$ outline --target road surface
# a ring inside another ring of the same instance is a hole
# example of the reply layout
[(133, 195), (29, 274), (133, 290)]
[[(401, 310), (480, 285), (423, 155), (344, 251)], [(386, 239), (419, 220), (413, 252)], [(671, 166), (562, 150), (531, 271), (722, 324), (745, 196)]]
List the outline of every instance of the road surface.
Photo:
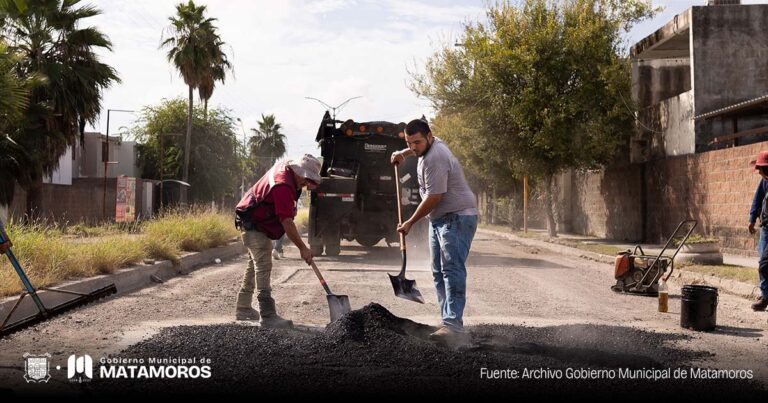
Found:
[[(464, 324), (470, 328), (484, 324), (496, 324), (537, 329), (565, 329), (564, 344), (594, 348), (618, 335), (608, 331), (601, 335), (601, 327), (628, 330), (622, 334), (638, 334), (637, 340), (622, 343), (623, 354), (642, 354), (663, 363), (670, 349), (697, 353), (685, 365), (749, 371), (757, 382), (768, 386), (768, 339), (764, 336), (768, 325), (768, 312), (751, 312), (750, 301), (721, 293), (717, 312), (718, 328), (713, 332), (696, 332), (680, 328), (680, 284), (671, 283), (669, 313), (658, 313), (656, 298), (616, 294), (609, 289), (614, 282), (610, 265), (560, 255), (481, 232), (476, 235), (469, 260), (468, 298)], [(211, 325), (234, 324), (234, 302), (246, 261), (242, 256), (131, 294), (94, 304), (9, 336), (0, 341), (0, 387), (6, 393), (78, 393), (78, 386), (67, 380), (66, 367), (69, 355), (90, 355), (96, 363), (102, 357), (119, 355), (124, 349), (151, 338), (163, 329), (183, 325)], [(394, 297), (387, 275), (399, 271), (400, 262), (399, 249), (381, 244), (371, 250), (344, 243), (341, 255), (334, 258), (320, 257), (315, 260), (335, 294), (348, 294), (354, 310), (375, 301), (397, 316), (430, 325), (439, 325), (439, 314), (425, 250), (410, 242), (407, 278), (415, 279), (427, 303), (422, 305)], [(322, 329), (329, 321), (324, 292), (310, 268), (300, 261), (296, 249), (288, 247), (285, 259), (274, 262), (273, 285), (279, 313), (308, 329)], [(24, 353), (51, 354), (51, 380), (46, 384), (25, 382)], [(664, 346), (638, 345), (654, 338), (640, 337), (648, 332), (669, 335)], [(595, 331), (583, 332), (584, 325), (597, 326)]]

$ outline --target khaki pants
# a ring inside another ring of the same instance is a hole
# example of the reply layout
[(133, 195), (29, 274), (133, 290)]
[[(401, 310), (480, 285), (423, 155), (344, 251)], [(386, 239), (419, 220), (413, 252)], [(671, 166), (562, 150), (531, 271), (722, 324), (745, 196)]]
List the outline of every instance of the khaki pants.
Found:
[(242, 235), (242, 240), (244, 245), (247, 249), (250, 257), (246, 271), (242, 281), (242, 285), (238, 295), (236, 305), (238, 308), (245, 307), (251, 308), (252, 304), (254, 289), (268, 297), (271, 292), (271, 281), (272, 259), (271, 261), (272, 241), (266, 235), (258, 231), (245, 231)]

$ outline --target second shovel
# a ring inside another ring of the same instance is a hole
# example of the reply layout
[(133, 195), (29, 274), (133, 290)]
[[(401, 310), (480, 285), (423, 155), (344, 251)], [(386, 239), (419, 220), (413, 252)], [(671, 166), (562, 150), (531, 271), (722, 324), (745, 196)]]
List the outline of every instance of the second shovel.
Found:
[(328, 303), (331, 322), (333, 322), (345, 314), (351, 311), (349, 299), (347, 295), (337, 295), (333, 294), (313, 260), (311, 266), (314, 272), (320, 281), (321, 284), (326, 292), (326, 296)]
[[(399, 233), (400, 241), (400, 247), (402, 259), (402, 266), (399, 274), (395, 276), (388, 274), (390, 279), (396, 296), (419, 303), (425, 303), (422, 295), (416, 286), (415, 280), (410, 280), (405, 278), (407, 258), (405, 236), (403, 233)], [(402, 216), (401, 199), (400, 182), (399, 169), (397, 163), (394, 166), (395, 171), (398, 219), (398, 224), (402, 225)]]

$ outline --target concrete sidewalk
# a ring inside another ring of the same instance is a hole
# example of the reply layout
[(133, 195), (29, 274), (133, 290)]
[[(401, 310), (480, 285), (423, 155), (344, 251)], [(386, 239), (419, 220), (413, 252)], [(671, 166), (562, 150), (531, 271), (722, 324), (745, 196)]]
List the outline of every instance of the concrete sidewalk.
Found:
[[(598, 245), (613, 246), (620, 249), (629, 249), (633, 250), (637, 244), (625, 242), (627, 241), (605, 239), (576, 234), (557, 233), (558, 238), (554, 240), (550, 240), (544, 241), (559, 244), (564, 244), (569, 241), (576, 242), (586, 242)], [(752, 257), (722, 253), (724, 264), (740, 266), (757, 269), (758, 267), (758, 256)], [(649, 254), (659, 253), (665, 244), (641, 244), (644, 251)], [(547, 230), (537, 229), (528, 229), (529, 233), (537, 234), (537, 240), (541, 240), (538, 236), (546, 238)], [(670, 250), (674, 253), (674, 247)], [(519, 237), (525, 239), (527, 238)]]
[[(510, 232), (479, 228), (477, 232), (503, 237), (530, 246), (534, 246), (566, 255), (573, 256), (600, 262), (610, 265), (605, 268), (612, 270), (615, 262), (615, 256), (582, 249), (570, 245), (576, 242), (614, 247), (618, 250), (634, 249), (637, 244), (631, 244), (624, 241), (610, 240), (575, 234), (566, 234), (558, 233), (558, 238), (546, 238), (546, 230), (532, 229), (527, 230), (534, 237), (523, 237)], [(751, 300), (758, 298), (761, 293), (756, 284), (750, 284), (734, 280), (676, 269), (672, 276), (672, 280), (685, 284), (704, 284), (716, 287), (724, 292)], [(747, 268), (758, 269), (758, 258), (723, 254), (724, 264), (743, 266)], [(640, 244), (646, 254), (652, 254), (660, 252), (664, 245)], [(670, 253), (674, 252), (673, 248)]]

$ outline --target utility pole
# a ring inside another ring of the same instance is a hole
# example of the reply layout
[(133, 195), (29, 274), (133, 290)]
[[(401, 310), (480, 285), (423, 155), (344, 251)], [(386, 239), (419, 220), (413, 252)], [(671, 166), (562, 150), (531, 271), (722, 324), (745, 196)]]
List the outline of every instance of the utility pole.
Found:
[(523, 181), (524, 193), (524, 197), (523, 206), (524, 204), (523, 213), (523, 219), (524, 233), (528, 233), (528, 177), (529, 176), (525, 175)]
[(108, 109), (107, 112), (107, 116), (106, 131), (105, 140), (102, 144), (102, 161), (104, 164), (104, 171), (103, 194), (103, 211), (102, 215), (103, 219), (106, 219), (106, 199), (107, 187), (108, 165), (113, 164), (118, 164), (118, 161), (109, 161), (109, 143), (110, 121), (110, 116), (111, 112), (126, 112), (131, 113), (135, 112), (134, 110)]
[(132, 110), (113, 109), (109, 109), (108, 108), (107, 113), (106, 133), (108, 139), (109, 134), (110, 122), (110, 113), (114, 111), (115, 112), (126, 112), (133, 113), (136, 111)]
[(362, 98), (362, 96), (358, 96), (350, 98), (335, 107), (331, 106), (319, 99), (311, 97), (307, 97), (305, 96), (306, 99), (314, 100), (318, 102), (327, 108), (332, 111), (332, 118), (335, 122), (336, 118), (336, 111), (339, 110), (346, 104), (352, 100), (360, 98)]
[(245, 192), (246, 161), (248, 157), (247, 146), (246, 133), (243, 122), (240, 118), (237, 118), (237, 121), (240, 122), (240, 126), (243, 133), (243, 161), (242, 159), (243, 165), (241, 179), (241, 197)]
[(164, 205), (163, 200), (164, 192), (163, 194), (164, 186), (164, 157), (165, 159), (163, 136), (182, 136), (182, 133), (158, 133), (157, 135), (159, 140), (160, 152), (160, 211), (162, 212)]
[(106, 201), (107, 189), (108, 165), (113, 164), (118, 164), (118, 161), (109, 161), (109, 137), (106, 135), (105, 140), (102, 144), (102, 161), (104, 164), (103, 192), (103, 206), (102, 217), (105, 221), (107, 218), (107, 213), (106, 211), (107, 205)]

